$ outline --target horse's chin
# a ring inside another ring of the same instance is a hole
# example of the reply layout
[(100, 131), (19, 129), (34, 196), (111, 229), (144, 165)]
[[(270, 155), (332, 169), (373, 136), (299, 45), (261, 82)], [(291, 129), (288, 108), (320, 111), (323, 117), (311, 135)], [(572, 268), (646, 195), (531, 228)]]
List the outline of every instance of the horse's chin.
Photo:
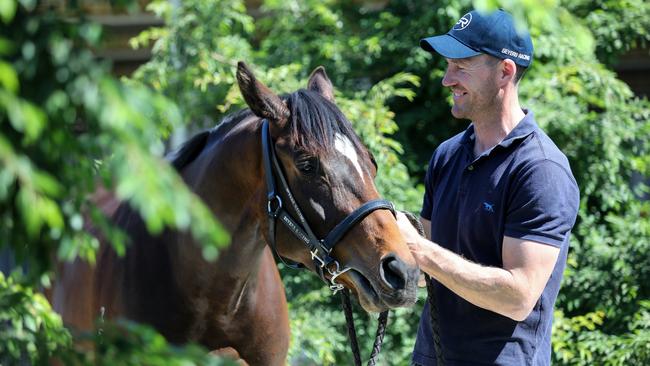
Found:
[(353, 284), (353, 292), (356, 293), (357, 297), (362, 308), (368, 312), (381, 312), (387, 310), (388, 306), (381, 300), (381, 298), (369, 280), (359, 272), (355, 270), (352, 270), (348, 272)]
[(412, 291), (400, 291), (400, 296), (390, 295), (378, 290), (379, 286), (373, 284), (368, 278), (358, 271), (353, 269), (348, 272), (348, 276), (352, 283), (353, 291), (357, 296), (359, 302), (363, 309), (369, 312), (381, 312), (392, 308), (412, 306), (415, 302), (416, 298), (416, 290), (415, 285)]

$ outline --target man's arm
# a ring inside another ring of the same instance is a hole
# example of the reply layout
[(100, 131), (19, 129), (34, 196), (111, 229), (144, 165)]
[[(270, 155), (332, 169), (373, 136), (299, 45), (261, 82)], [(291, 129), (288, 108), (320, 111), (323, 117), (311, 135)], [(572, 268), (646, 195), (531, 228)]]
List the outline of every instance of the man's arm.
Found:
[[(508, 317), (517, 321), (522, 321), (529, 315), (542, 292), (552, 272), (559, 254), (559, 248), (544, 244), (505, 236), (503, 240), (502, 256), (503, 268), (483, 266), (470, 261), (418, 235), (418, 234), (402, 213), (397, 219), (403, 235), (421, 269), (445, 286), (472, 304)], [(430, 221), (421, 218), (427, 237), (430, 238)]]

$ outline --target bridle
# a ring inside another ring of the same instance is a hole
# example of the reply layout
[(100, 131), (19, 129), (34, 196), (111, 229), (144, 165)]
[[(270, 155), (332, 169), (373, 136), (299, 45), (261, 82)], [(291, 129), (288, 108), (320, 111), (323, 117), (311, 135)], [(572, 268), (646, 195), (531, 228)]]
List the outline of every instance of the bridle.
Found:
[[(270, 135), (269, 121), (265, 118), (262, 122), (262, 150), (267, 190), (267, 209), (269, 224), (269, 245), (277, 257), (290, 268), (305, 268), (302, 264), (294, 262), (280, 256), (277, 250), (275, 241), (276, 223), (277, 219), (284, 224), (309, 250), (314, 266), (320, 278), (328, 284), (330, 289), (335, 293), (344, 289), (343, 285), (337, 282), (338, 277), (352, 268), (342, 267), (340, 263), (330, 255), (335, 246), (348, 231), (372, 212), (379, 209), (389, 210), (395, 217), (395, 210), (392, 203), (383, 199), (375, 199), (364, 203), (339, 223), (322, 240), (316, 237), (306, 220), (294, 198), (288, 185), (276, 155), (274, 145)], [(277, 188), (284, 192), (291, 208), (298, 218), (297, 222), (286, 210)], [(326, 273), (330, 276), (328, 280)]]

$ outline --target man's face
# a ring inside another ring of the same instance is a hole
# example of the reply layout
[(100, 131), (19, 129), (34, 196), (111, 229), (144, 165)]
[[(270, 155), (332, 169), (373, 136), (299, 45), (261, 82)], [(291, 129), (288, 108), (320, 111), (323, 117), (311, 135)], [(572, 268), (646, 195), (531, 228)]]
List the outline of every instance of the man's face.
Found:
[(443, 86), (450, 87), (453, 97), (452, 115), (457, 118), (473, 120), (490, 114), (494, 108), (498, 106), (496, 98), (499, 90), (496, 83), (496, 73), (499, 60), (485, 55), (481, 55), (463, 59), (446, 59), (448, 64), (446, 72), (442, 82)]

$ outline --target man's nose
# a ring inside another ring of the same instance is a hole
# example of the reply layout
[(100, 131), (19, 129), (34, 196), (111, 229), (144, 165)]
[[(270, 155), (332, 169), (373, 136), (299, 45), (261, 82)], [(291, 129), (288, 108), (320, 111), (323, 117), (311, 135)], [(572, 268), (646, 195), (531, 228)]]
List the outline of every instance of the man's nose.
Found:
[(450, 69), (447, 69), (442, 80), (442, 84), (443, 86), (448, 87), (455, 85), (456, 83), (455, 79), (454, 79), (449, 70)]

